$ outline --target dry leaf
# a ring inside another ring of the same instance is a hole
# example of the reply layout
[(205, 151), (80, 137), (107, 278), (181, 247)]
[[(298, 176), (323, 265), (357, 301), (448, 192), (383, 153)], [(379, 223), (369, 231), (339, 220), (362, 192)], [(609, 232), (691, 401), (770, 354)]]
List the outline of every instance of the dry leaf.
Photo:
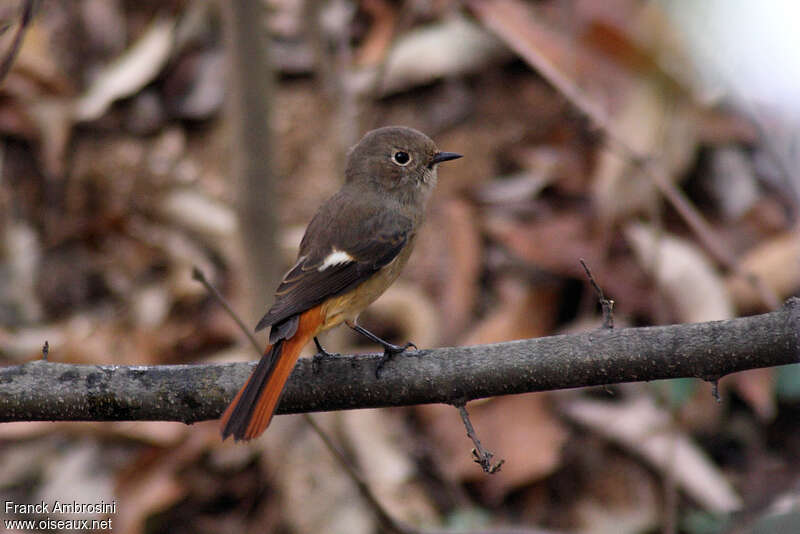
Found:
[[(280, 496), (283, 518), (294, 532), (345, 532), (355, 534), (368, 534), (374, 532), (374, 520), (371, 512), (362, 500), (352, 482), (322, 444), (321, 440), (298, 417), (278, 416), (265, 436), (251, 445), (264, 451), (264, 461), (268, 463)], [(316, 422), (330, 435), (334, 435), (341, 413), (322, 413), (313, 415)]]
[(593, 270), (600, 268), (602, 253), (599, 242), (591, 237), (591, 222), (585, 213), (572, 211), (561, 213), (556, 213), (540, 219), (525, 223), (498, 216), (489, 218), (486, 223), (486, 231), (505, 246), (516, 256), (542, 269), (557, 273), (578, 276), (583, 272), (579, 262), (580, 257), (586, 259)]
[(558, 307), (559, 287), (532, 287), (526, 282), (508, 276), (501, 279), (498, 284), (497, 307), (473, 327), (461, 345), (472, 345), (485, 344), (544, 336), (551, 332), (558, 317)]
[[(627, 87), (619, 109), (614, 110), (610, 118), (611, 130), (621, 137), (623, 142), (637, 154), (656, 156), (668, 175), (675, 178), (683, 175), (691, 160), (697, 145), (685, 108), (676, 108), (675, 103), (664, 99), (663, 90), (658, 84), (646, 80), (631, 84)], [(619, 220), (638, 213), (652, 213), (656, 207), (659, 195), (655, 182), (647, 176), (635, 170), (617, 148), (612, 146), (601, 151), (592, 181), (592, 194), (602, 220), (608, 226)]]
[(153, 22), (145, 33), (122, 55), (104, 69), (81, 97), (75, 102), (75, 118), (80, 121), (89, 121), (96, 120), (104, 114), (114, 101), (135, 94), (152, 81), (165, 65), (172, 51), (174, 37), (175, 21), (166, 19), (158, 19)]
[(580, 525), (574, 530), (578, 534), (638, 534), (649, 531), (657, 526), (661, 513), (661, 487), (654, 481), (654, 477), (642, 466), (630, 459), (620, 457), (606, 452), (602, 462), (592, 466), (590, 478), (582, 489), (584, 494), (574, 508)]
[(713, 199), (715, 204), (724, 216), (730, 220), (735, 220), (740, 218), (755, 205), (761, 195), (750, 156), (746, 154), (742, 148), (730, 146), (720, 148), (714, 151), (712, 155), (710, 172), (704, 181), (705, 188)]
[(366, 0), (361, 3), (361, 7), (372, 19), (370, 27), (357, 53), (356, 64), (363, 66), (370, 66), (378, 64), (385, 56), (392, 42), (399, 17), (390, 3), (385, 0)]
[[(770, 238), (747, 252), (741, 259), (739, 264), (743, 272), (751, 273), (759, 277), (761, 281), (777, 295), (784, 299), (800, 289), (800, 230), (795, 229)], [(763, 300), (753, 284), (735, 275), (730, 275), (726, 280), (726, 286), (738, 308), (744, 310), (751, 310), (759, 308), (763, 305)]]
[(341, 434), (345, 435), (348, 443), (367, 483), (378, 499), (393, 517), (414, 524), (429, 524), (436, 521), (436, 512), (419, 482), (415, 466), (407, 452), (415, 436), (404, 427), (403, 418), (404, 410), (371, 409), (373, 410), (354, 410), (342, 412), (341, 417), (342, 429)]
[(192, 427), (192, 431), (184, 434), (187, 438), (178, 445), (164, 448), (158, 447), (143, 447), (139, 456), (132, 460), (118, 476), (115, 494), (122, 505), (117, 507), (117, 513), (114, 519), (114, 529), (122, 532), (134, 534), (145, 532), (145, 525), (148, 518), (175, 505), (190, 489), (179, 476), (190, 466), (197, 463), (208, 451), (209, 443), (218, 443), (218, 433), (208, 431), (212, 429), (211, 423), (202, 423)]
[(208, 197), (196, 188), (175, 189), (162, 197), (160, 208), (165, 217), (178, 226), (211, 238), (222, 240), (230, 239), (234, 234), (237, 228), (237, 220), (234, 212), (229, 206)]
[[(64, 57), (59, 52), (58, 36), (53, 35), (52, 21), (48, 21), (45, 16), (34, 16), (25, 33), (22, 45), (9, 73), (9, 85), (13, 85), (12, 77), (16, 76), (25, 78), (49, 96), (65, 96), (71, 93), (73, 89), (69, 76), (65, 75), (64, 66), (58, 62)], [(34, 93), (30, 92), (17, 95), (27, 100), (36, 100), (32, 97), (38, 96), (39, 92)], [(8, 43), (3, 42), (2, 50), (8, 51)], [(7, 32), (4, 36), (11, 37), (14, 32)], [(8, 89), (4, 79), (3, 89)]]
[[(42, 473), (42, 483), (38, 490), (35, 501), (53, 502), (57, 500), (67, 504), (76, 501), (80, 503), (96, 503), (102, 501), (110, 504), (116, 497), (113, 487), (112, 475), (110, 467), (99, 462), (103, 452), (99, 445), (86, 439), (69, 443), (56, 454), (45, 460)], [(101, 519), (101, 514), (83, 514), (53, 513), (52, 517), (59, 519)]]
[[(507, 49), (486, 31), (464, 17), (455, 16), (443, 22), (409, 32), (397, 40), (386, 61), (381, 88), (384, 94), (405, 90), (418, 85), (429, 83), (439, 79), (478, 71), (493, 62), (508, 57)], [(371, 87), (374, 77), (377, 73), (373, 68), (362, 71), (355, 82), (358, 87), (365, 88)]]
[(675, 428), (670, 416), (666, 410), (658, 407), (649, 396), (641, 395), (627, 401), (615, 403), (573, 398), (561, 404), (564, 413), (574, 420), (612, 441), (639, 454), (664, 475), (673, 477), (679, 487), (710, 512), (726, 513), (738, 510), (742, 505), (742, 501), (720, 471), (691, 439)]
[(611, 88), (618, 84), (627, 84), (631, 76), (624, 70), (619, 68), (602, 55), (576, 42), (573, 36), (562, 33), (555, 29), (555, 25), (546, 23), (541, 16), (541, 11), (532, 10), (529, 4), (518, 0), (475, 0), (468, 3), (471, 9), (480, 21), (533, 68), (542, 72), (546, 78), (568, 78), (591, 94), (596, 96), (602, 84), (611, 84), (605, 89), (611, 93)]
[(486, 230), (490, 236), (509, 249), (512, 255), (529, 263), (536, 267), (565, 277), (586, 280), (586, 276), (579, 260), (584, 259), (591, 269), (595, 278), (608, 296), (617, 302), (617, 309), (629, 313), (651, 313), (653, 306), (651, 285), (647, 277), (628, 255), (617, 254), (607, 258), (603, 243), (594, 235), (592, 221), (587, 213), (574, 211), (553, 214), (530, 222), (522, 223), (502, 217), (490, 217), (486, 222)]
[(769, 421), (773, 419), (776, 413), (775, 382), (775, 368), (761, 368), (740, 372), (724, 377), (720, 382), (720, 387), (731, 385), (742, 398), (753, 410), (756, 415), (763, 421)]
[(727, 319), (734, 317), (732, 302), (719, 274), (702, 250), (695, 244), (672, 235), (658, 234), (655, 229), (644, 224), (630, 224), (625, 228), (625, 233), (642, 267), (653, 276), (660, 290), (672, 302), (681, 323), (700, 322)]
[(176, 480), (174, 472), (156, 467), (147, 469), (135, 482), (123, 485), (118, 489), (119, 501), (118, 512), (113, 518), (114, 530), (128, 534), (144, 534), (146, 521), (151, 515), (169, 508), (175, 504), (186, 493), (186, 489)]
[(3, 274), (4, 281), (0, 286), (0, 324), (13, 324), (19, 322), (27, 323), (41, 319), (41, 304), (35, 295), (35, 288), (41, 266), (43, 253), (39, 235), (30, 225), (22, 221), (5, 226), (0, 237), (0, 270)]
[[(480, 20), (572, 101), (591, 111), (592, 115), (608, 121), (611, 130), (638, 154), (658, 156), (670, 176), (683, 174), (697, 145), (689, 116), (690, 111), (684, 102), (665, 99), (661, 79), (646, 80), (623, 68), (588, 46), (577, 46), (574, 40), (540, 21), (528, 5), (518, 0), (475, 0), (469, 3)], [(626, 214), (649, 208), (657, 198), (656, 188), (649, 178), (630, 173), (629, 163), (609, 149), (602, 152), (595, 180), (595, 198), (604, 220), (610, 223)]]
[[(225, 62), (225, 56), (222, 50), (205, 50), (197, 52), (183, 54), (177, 64), (166, 73), (163, 92), (166, 106), (173, 115), (182, 118), (196, 120), (202, 120), (214, 118), (224, 103), (227, 79), (226, 72), (228, 67)], [(156, 101), (154, 105), (160, 105), (161, 101)]]

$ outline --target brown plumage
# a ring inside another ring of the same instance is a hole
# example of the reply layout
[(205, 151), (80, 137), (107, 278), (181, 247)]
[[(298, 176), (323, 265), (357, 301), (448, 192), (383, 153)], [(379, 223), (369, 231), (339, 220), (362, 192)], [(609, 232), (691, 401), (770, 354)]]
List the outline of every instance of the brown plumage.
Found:
[[(275, 302), (258, 324), (256, 330), (270, 326), (269, 346), (250, 378), (234, 398), (222, 417), (222, 437), (233, 435), (236, 440), (251, 439), (261, 434), (270, 422), (284, 386), (303, 347), (319, 333), (345, 322), (352, 326), (360, 312), (385, 291), (397, 277), (410, 256), (418, 229), (423, 219), (425, 206), (437, 179), (436, 164), (461, 157), (457, 154), (438, 151), (433, 141), (419, 131), (402, 127), (385, 127), (367, 133), (348, 155), (345, 182), (340, 190), (322, 205), (310, 223), (302, 240), (296, 264), (287, 272), (277, 290)], [(402, 348), (383, 342), (386, 353), (398, 353)]]

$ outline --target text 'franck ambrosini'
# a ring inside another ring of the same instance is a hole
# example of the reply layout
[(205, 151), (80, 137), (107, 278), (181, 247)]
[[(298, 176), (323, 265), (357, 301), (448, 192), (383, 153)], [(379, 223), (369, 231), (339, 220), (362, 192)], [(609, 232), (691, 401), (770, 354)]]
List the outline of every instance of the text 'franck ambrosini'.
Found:
[(64, 501), (56, 500), (51, 503), (43, 500), (37, 503), (27, 503), (23, 504), (10, 501), (6, 501), (4, 508), (6, 514), (116, 514), (116, 500), (106, 502), (102, 500), (92, 503), (84, 503), (76, 501)]

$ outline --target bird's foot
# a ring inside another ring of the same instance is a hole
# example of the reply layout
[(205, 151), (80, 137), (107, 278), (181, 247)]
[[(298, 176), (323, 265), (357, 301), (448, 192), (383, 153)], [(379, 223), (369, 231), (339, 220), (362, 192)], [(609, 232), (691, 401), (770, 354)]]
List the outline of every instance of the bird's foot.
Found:
[(323, 361), (341, 356), (337, 353), (331, 353), (325, 350), (322, 346), (317, 337), (314, 337), (314, 342), (316, 346), (318, 352), (313, 356), (312, 361), (312, 373), (317, 374), (321, 365)]
[(377, 365), (375, 374), (376, 378), (380, 378), (382, 370), (386, 363), (390, 360), (397, 354), (405, 352), (408, 348), (413, 347), (416, 351), (419, 348), (412, 342), (408, 342), (402, 346), (393, 344), (386, 342), (381, 343), (384, 349), (384, 352)]

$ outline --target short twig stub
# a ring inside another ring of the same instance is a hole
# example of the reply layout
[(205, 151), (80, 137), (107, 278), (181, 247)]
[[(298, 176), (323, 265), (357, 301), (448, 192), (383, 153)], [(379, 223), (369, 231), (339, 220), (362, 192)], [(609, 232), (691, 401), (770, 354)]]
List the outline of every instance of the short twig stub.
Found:
[(494, 474), (500, 471), (501, 467), (506, 461), (502, 459), (494, 465), (492, 462), (494, 454), (485, 449), (478, 438), (470, 419), (467, 411), (465, 401), (454, 404), (458, 410), (467, 431), (467, 435), (473, 442), (475, 446), (472, 450), (473, 460), (480, 465), (484, 472), (490, 474)]
[(615, 302), (611, 299), (607, 299), (604, 294), (601, 287), (596, 282), (591, 271), (583, 259), (579, 259), (589, 281), (598, 295), (598, 300), (601, 306), (603, 315), (603, 329), (614, 329), (613, 307)]

